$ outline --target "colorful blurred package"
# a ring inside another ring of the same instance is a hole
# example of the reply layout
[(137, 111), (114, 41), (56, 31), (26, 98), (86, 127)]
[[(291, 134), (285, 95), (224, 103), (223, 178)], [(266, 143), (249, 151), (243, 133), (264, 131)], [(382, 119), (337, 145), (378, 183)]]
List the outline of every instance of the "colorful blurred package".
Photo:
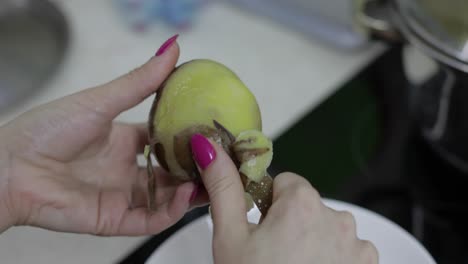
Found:
[(192, 24), (197, 12), (203, 5), (207, 3), (207, 0), (113, 0), (117, 2), (117, 7), (128, 25), (129, 24), (131, 28), (137, 31), (145, 31), (152, 23), (161, 22), (165, 23), (170, 26), (175, 27), (179, 30), (187, 29)]

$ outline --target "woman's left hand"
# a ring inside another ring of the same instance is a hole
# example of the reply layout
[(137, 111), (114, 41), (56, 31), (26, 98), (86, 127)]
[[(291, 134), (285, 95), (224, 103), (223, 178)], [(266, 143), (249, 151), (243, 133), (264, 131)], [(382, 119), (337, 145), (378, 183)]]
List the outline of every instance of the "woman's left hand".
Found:
[(146, 124), (126, 124), (113, 121), (120, 113), (140, 103), (155, 91), (174, 68), (180, 51), (177, 43), (172, 43), (162, 55), (152, 57), (147, 63), (135, 70), (109, 83), (68, 96), (30, 110), (11, 122), (0, 128), (0, 217), (9, 216), (8, 220), (0, 219), (0, 232), (10, 225), (30, 225), (58, 231), (94, 234), (99, 235), (141, 235), (158, 233), (178, 221), (191, 208), (190, 198), (195, 189), (195, 184), (174, 182), (161, 168), (154, 168), (158, 178), (157, 195), (158, 210), (152, 213), (146, 209), (147, 200), (146, 191), (147, 171), (137, 165), (137, 155), (143, 153), (144, 146), (148, 143)]

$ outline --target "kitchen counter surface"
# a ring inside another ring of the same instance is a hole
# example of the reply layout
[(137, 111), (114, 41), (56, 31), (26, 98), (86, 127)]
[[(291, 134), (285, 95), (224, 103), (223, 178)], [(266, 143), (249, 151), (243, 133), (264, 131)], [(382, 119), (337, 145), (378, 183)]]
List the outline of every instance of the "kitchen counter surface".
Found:
[[(364, 50), (346, 53), (331, 49), (304, 36), (271, 21), (222, 3), (214, 3), (203, 9), (192, 29), (181, 33), (178, 41), (181, 48), (180, 63), (195, 58), (209, 58), (222, 62), (236, 72), (257, 97), (262, 113), (265, 133), (274, 138), (286, 130), (308, 111), (315, 106), (382, 52), (385, 48), (378, 44), (372, 45)], [(52, 78), (44, 88), (25, 103), (6, 113), (0, 113), (0, 125), (34, 106), (80, 90), (84, 88), (101, 84), (129, 71), (149, 59), (164, 40), (177, 32), (162, 25), (157, 25), (144, 34), (132, 32), (127, 29), (113, 7), (112, 1), (70, 0), (55, 0), (65, 13), (70, 23), (71, 35), (70, 47), (64, 62), (57, 75)], [(15, 227), (0, 235), (0, 263), (112, 263), (127, 254), (142, 242), (146, 237), (124, 237), (108, 238), (58, 233), (27, 227)], [(140, 105), (120, 115), (118, 120), (132, 122), (145, 122), (151, 104), (152, 96)]]

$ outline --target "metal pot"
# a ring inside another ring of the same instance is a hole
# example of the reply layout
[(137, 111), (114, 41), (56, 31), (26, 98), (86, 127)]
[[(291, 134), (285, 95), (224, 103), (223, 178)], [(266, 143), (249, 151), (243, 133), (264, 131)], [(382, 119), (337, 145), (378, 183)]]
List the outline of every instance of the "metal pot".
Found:
[(358, 0), (356, 16), (358, 22), (370, 34), (386, 41), (407, 43), (413, 46), (434, 60), (438, 66), (438, 72), (426, 82), (416, 87), (411, 93), (412, 113), (418, 124), (422, 135), (432, 148), (445, 160), (457, 168), (468, 173), (468, 1), (463, 0)]

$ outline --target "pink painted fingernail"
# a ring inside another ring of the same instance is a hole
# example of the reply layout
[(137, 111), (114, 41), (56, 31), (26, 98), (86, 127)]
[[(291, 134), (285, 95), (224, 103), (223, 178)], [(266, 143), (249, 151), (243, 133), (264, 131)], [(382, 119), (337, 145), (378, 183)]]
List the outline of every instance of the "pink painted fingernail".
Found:
[(190, 203), (194, 201), (198, 194), (199, 190), (199, 185), (197, 184), (192, 192), (192, 193), (189, 200)]
[(194, 158), (199, 167), (203, 170), (207, 168), (212, 162), (216, 157), (216, 153), (213, 147), (207, 138), (206, 138), (200, 134), (196, 134), (192, 136), (191, 141), (191, 147)]
[(155, 55), (155, 56), (159, 56), (161, 55), (175, 42), (179, 35), (177, 34), (176, 34), (164, 42), (157, 51)]

